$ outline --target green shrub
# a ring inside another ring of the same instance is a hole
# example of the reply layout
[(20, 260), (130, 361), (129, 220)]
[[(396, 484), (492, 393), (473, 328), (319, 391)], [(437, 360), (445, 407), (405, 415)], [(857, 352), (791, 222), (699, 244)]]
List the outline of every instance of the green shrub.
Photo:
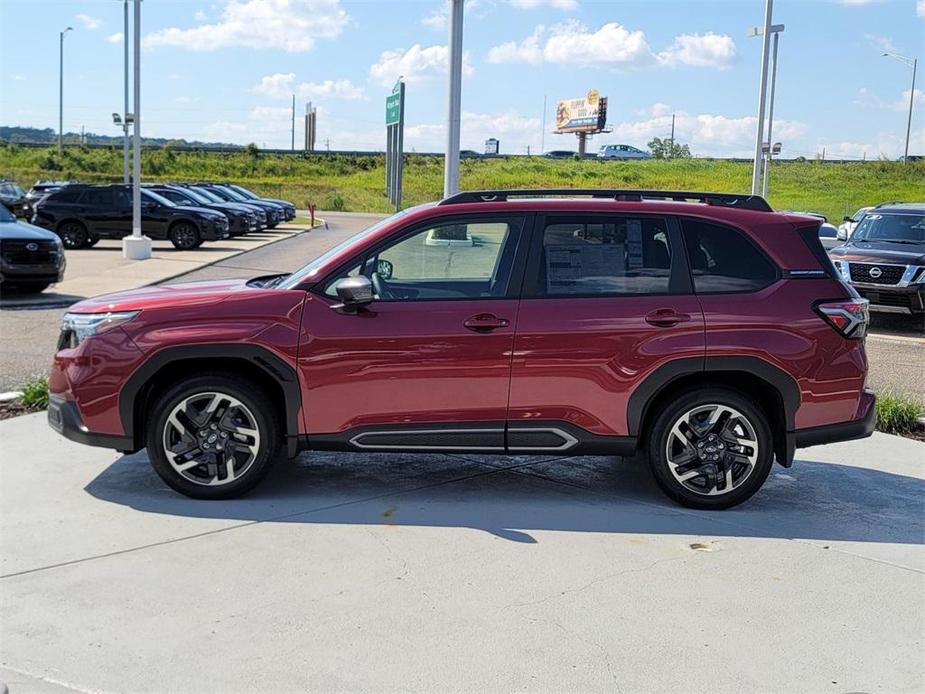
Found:
[(334, 211), (342, 211), (344, 208), (344, 200), (342, 196), (338, 193), (334, 193), (328, 198), (327, 209)]
[(47, 378), (44, 376), (37, 376), (31, 381), (25, 384), (22, 388), (23, 395), (19, 399), (21, 404), (25, 407), (31, 409), (46, 409), (48, 404), (48, 389)]
[(918, 419), (925, 414), (925, 405), (913, 399), (903, 395), (898, 395), (891, 391), (884, 391), (879, 394), (877, 402), (877, 429), (882, 432), (896, 434), (908, 434), (919, 430), (922, 426)]

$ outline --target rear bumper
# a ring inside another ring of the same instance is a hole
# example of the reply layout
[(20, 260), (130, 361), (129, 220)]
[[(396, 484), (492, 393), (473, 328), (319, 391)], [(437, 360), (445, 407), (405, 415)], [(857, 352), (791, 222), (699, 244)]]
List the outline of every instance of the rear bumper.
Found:
[(876, 399), (872, 392), (865, 391), (862, 395), (859, 411), (860, 416), (854, 420), (797, 430), (793, 434), (795, 448), (802, 448), (831, 443), (870, 437), (876, 428)]
[(132, 437), (93, 433), (89, 431), (82, 421), (76, 402), (51, 393), (48, 401), (47, 417), (49, 426), (63, 436), (73, 441), (87, 445), (113, 449), (124, 452), (134, 452), (135, 448)]

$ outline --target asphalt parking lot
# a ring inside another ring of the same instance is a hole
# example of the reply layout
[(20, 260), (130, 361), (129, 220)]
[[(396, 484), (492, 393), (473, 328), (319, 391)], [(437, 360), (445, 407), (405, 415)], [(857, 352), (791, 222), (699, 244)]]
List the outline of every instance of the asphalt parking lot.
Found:
[(460, 691), (915, 692), (925, 690), (922, 656), (925, 627), (924, 444), (877, 433), (871, 440), (806, 449), (790, 471), (776, 467), (764, 489), (748, 504), (727, 512), (691, 512), (665, 501), (641, 464), (609, 457), (551, 458), (414, 455), (307, 454), (278, 466), (251, 497), (227, 502), (199, 502), (176, 495), (160, 482), (141, 453), (130, 456), (82, 446), (51, 434), (41, 414), (0, 422), (3, 442), (0, 531), (3, 638), (0, 675), (13, 692), (215, 692)]

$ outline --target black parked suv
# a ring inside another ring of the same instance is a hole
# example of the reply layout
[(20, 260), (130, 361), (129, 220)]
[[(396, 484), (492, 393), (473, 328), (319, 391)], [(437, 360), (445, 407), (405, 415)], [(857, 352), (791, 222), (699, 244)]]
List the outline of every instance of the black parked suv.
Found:
[[(105, 186), (69, 185), (48, 195), (37, 203), (32, 223), (56, 232), (61, 238), (66, 248), (75, 249), (94, 245), (101, 238), (121, 238), (132, 233), (132, 198), (130, 186), (121, 184)], [(151, 239), (168, 239), (177, 248), (183, 250), (196, 248), (204, 241), (226, 239), (229, 235), (229, 221), (223, 213), (199, 207), (179, 206), (150, 190), (144, 188), (141, 192), (142, 232)]]
[(160, 184), (146, 185), (145, 190), (150, 190), (166, 198), (177, 205), (200, 207), (222, 213), (229, 219), (229, 231), (231, 236), (238, 236), (257, 231), (258, 227), (256, 213), (244, 206), (233, 203), (215, 202), (190, 189), (179, 186)]
[(49, 284), (62, 281), (66, 263), (63, 245), (56, 235), (48, 231), (17, 220), (13, 214), (4, 206), (0, 205), (0, 287), (3, 291), (12, 288), (25, 292), (42, 292)]
[(26, 194), (19, 184), (13, 181), (2, 179), (0, 182), (0, 203), (15, 216), (20, 217), (25, 217), (25, 212)]
[(230, 202), (219, 196), (207, 188), (186, 183), (173, 184), (173, 185), (191, 191), (197, 195), (213, 203), (238, 206), (246, 209), (254, 213), (257, 218), (257, 230), (261, 231), (268, 228), (269, 221), (266, 209), (259, 205), (247, 203)]
[(285, 215), (283, 208), (280, 204), (259, 199), (249, 199), (236, 191), (222, 185), (207, 183), (196, 184), (196, 185), (209, 191), (224, 201), (229, 202), (247, 203), (260, 207), (266, 211), (267, 217), (267, 227), (272, 229), (276, 227), (280, 222), (284, 221)]
[(283, 207), (284, 217), (284, 221), (289, 221), (295, 218), (296, 214), (295, 206), (291, 203), (285, 200), (262, 197), (239, 185), (227, 183), (223, 185), (227, 188), (229, 188), (251, 201), (260, 200), (277, 204)]
[(908, 313), (921, 316), (925, 313), (925, 203), (888, 203), (877, 206), (865, 214), (846, 243), (829, 251), (831, 259), (844, 280), (852, 285), (860, 295), (868, 300), (872, 311)]

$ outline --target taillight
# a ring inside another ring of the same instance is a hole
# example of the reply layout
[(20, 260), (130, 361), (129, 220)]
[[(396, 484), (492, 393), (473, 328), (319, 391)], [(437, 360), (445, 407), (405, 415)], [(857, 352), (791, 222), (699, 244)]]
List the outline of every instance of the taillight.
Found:
[(831, 326), (846, 338), (861, 339), (865, 336), (869, 320), (868, 300), (860, 298), (849, 298), (851, 299), (823, 301), (815, 305), (815, 309)]

